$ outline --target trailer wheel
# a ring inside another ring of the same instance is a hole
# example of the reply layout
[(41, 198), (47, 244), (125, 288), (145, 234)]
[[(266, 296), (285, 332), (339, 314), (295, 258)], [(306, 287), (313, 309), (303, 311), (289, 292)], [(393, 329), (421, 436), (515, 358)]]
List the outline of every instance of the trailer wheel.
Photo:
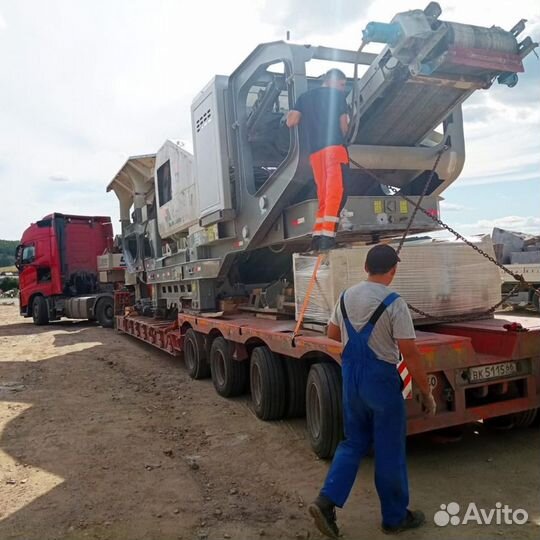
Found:
[(232, 349), (229, 343), (222, 337), (218, 337), (214, 339), (211, 347), (210, 356), (211, 377), (215, 388), (218, 394), (224, 397), (231, 397), (239, 395), (243, 393), (246, 387), (248, 372), (248, 363), (245, 361), (237, 361), (233, 359)]
[(508, 430), (516, 428), (527, 428), (533, 426), (538, 415), (538, 409), (532, 409), (524, 411), (484, 420), (484, 424), (491, 428), (502, 430)]
[(284, 367), (281, 358), (273, 353), (267, 346), (260, 346), (253, 349), (251, 356), (250, 375), (250, 383), (253, 407), (257, 417), (263, 420), (274, 420), (282, 418), (285, 414), (286, 402), (286, 387)]
[(339, 366), (334, 363), (317, 363), (312, 366), (309, 372), (306, 391), (306, 410), (308, 434), (312, 448), (318, 457), (325, 459), (332, 457), (338, 444), (342, 438), (343, 425), (342, 414), (342, 400), (341, 375)]
[(189, 376), (193, 379), (197, 380), (207, 378), (210, 374), (210, 367), (207, 361), (204, 336), (190, 328), (186, 332), (184, 339), (183, 350), (184, 360)]
[(48, 307), (46, 299), (42, 296), (36, 296), (32, 303), (32, 311), (33, 323), (36, 325), (47, 325), (49, 322), (49, 318)]
[(303, 417), (306, 413), (306, 389), (308, 374), (308, 366), (305, 360), (289, 358), (285, 358), (284, 362), (285, 366), (286, 376), (287, 401), (286, 416), (290, 418)]
[(517, 428), (526, 428), (531, 427), (534, 423), (536, 419), (538, 413), (538, 409), (531, 409), (529, 410), (513, 414), (514, 420), (514, 426)]
[(104, 328), (114, 328), (114, 308), (113, 299), (106, 296), (99, 299), (97, 304), (96, 313), (96, 317), (99, 324)]

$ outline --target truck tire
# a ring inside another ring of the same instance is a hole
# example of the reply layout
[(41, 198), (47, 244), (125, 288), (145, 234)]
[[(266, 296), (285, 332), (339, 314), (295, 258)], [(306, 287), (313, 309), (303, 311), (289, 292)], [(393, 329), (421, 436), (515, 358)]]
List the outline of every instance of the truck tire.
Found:
[(211, 347), (210, 356), (211, 377), (215, 388), (218, 394), (224, 397), (231, 397), (239, 395), (243, 393), (246, 387), (248, 372), (248, 363), (245, 361), (237, 361), (233, 359), (232, 348), (230, 344), (222, 337), (218, 337), (214, 339)]
[(253, 407), (255, 413), (257, 417), (263, 420), (275, 420), (284, 417), (286, 406), (286, 386), (284, 366), (281, 358), (273, 353), (267, 346), (260, 346), (253, 349), (251, 356), (250, 373), (250, 384)]
[(291, 418), (304, 417), (306, 413), (306, 389), (308, 374), (308, 366), (305, 360), (289, 358), (285, 358), (284, 362), (286, 375), (287, 402), (286, 417)]
[(538, 416), (538, 409), (531, 409), (524, 411), (487, 419), (484, 420), (484, 423), (487, 427), (499, 430), (505, 430), (525, 428), (533, 426)]
[(342, 392), (340, 367), (334, 363), (318, 363), (311, 366), (308, 377), (306, 391), (306, 411), (308, 436), (313, 450), (319, 458), (326, 459), (332, 457), (342, 437), (343, 428), (342, 409)]
[(210, 373), (210, 367), (207, 361), (204, 337), (199, 333), (190, 328), (185, 332), (183, 348), (184, 361), (188, 374), (191, 378), (197, 380), (209, 377)]
[(113, 299), (106, 296), (99, 299), (97, 304), (96, 313), (96, 317), (99, 324), (104, 328), (114, 328), (114, 306)]
[(537, 417), (538, 413), (538, 409), (531, 409), (529, 410), (513, 414), (514, 420), (514, 427), (519, 428), (527, 428), (533, 426)]
[(32, 304), (32, 313), (33, 323), (36, 325), (47, 325), (49, 322), (49, 317), (47, 301), (42, 295), (34, 297)]

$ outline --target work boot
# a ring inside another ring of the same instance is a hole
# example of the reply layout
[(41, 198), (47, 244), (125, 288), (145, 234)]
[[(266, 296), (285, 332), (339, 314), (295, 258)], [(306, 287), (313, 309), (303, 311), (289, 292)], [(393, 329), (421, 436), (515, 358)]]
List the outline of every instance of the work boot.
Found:
[(425, 523), (425, 516), (423, 512), (419, 511), (413, 511), (407, 510), (407, 514), (403, 521), (399, 524), (394, 526), (388, 526), (383, 523), (382, 526), (382, 531), (387, 534), (396, 534), (408, 530), (417, 528), (421, 526)]
[(316, 236), (312, 236), (311, 244), (310, 249), (311, 251), (318, 252), (319, 250), (319, 246), (321, 237), (318, 235), (314, 235)]
[(330, 250), (334, 248), (336, 244), (336, 242), (335, 238), (325, 236), (321, 236), (318, 248), (319, 253), (320, 252), (325, 252)]
[(310, 504), (308, 509), (309, 513), (313, 518), (316, 526), (321, 533), (330, 538), (339, 539), (339, 529), (336, 522), (336, 518), (335, 505), (326, 497), (322, 495), (319, 495), (312, 504)]

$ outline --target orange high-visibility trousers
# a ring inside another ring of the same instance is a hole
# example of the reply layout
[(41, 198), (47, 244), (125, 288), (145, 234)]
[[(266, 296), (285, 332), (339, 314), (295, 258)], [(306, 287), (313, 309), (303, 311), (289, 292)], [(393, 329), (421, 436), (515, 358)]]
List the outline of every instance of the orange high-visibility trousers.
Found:
[(347, 165), (349, 160), (346, 148), (340, 145), (336, 145), (324, 148), (311, 154), (310, 161), (317, 189), (318, 205), (313, 236), (322, 236), (335, 237), (337, 229), (344, 193), (342, 165)]

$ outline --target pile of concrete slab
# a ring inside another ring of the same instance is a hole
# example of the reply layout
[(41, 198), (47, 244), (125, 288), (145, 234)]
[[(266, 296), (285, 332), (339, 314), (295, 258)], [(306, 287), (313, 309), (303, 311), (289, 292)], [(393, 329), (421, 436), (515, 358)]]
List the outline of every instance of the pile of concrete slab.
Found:
[(504, 230), (499, 228), (494, 228), (492, 235), (495, 252), (498, 261), (503, 264), (540, 264), (540, 236), (533, 236), (522, 233)]

